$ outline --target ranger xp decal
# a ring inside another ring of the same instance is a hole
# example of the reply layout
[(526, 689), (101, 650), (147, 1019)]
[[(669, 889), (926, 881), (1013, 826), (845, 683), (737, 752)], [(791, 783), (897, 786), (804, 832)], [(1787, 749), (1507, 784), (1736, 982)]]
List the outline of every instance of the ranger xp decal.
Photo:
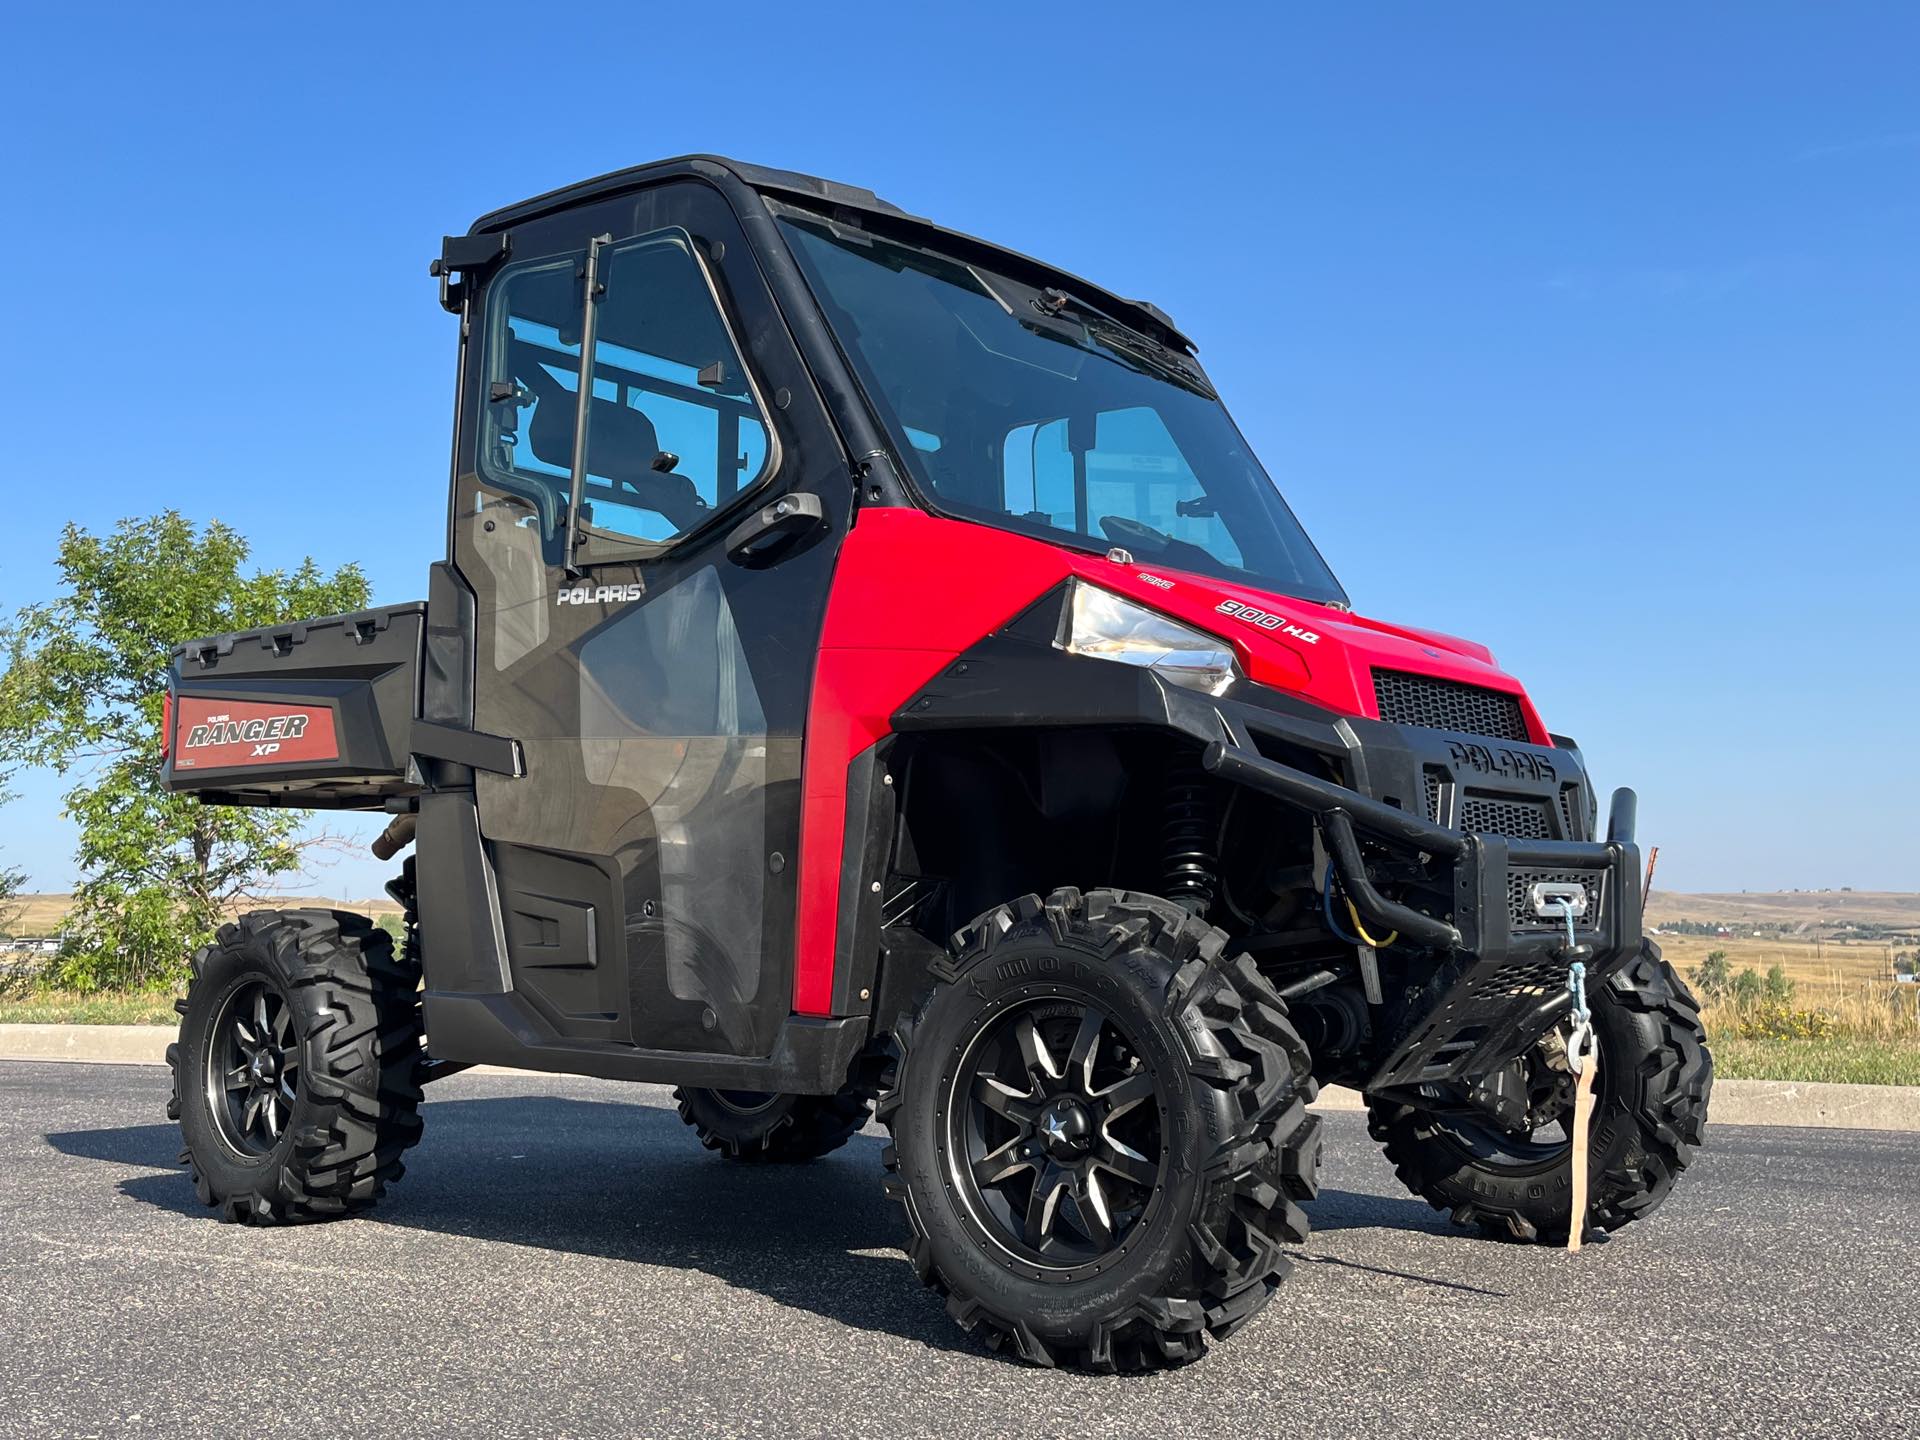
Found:
[(178, 701), (176, 770), (288, 764), (339, 758), (333, 710), (321, 705), (301, 706), (201, 699), (185, 695)]

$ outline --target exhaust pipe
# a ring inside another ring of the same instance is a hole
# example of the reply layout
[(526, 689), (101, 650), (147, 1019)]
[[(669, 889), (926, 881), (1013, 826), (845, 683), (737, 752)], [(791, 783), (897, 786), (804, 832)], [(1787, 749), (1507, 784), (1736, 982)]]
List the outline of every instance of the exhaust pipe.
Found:
[(410, 813), (397, 816), (371, 844), (372, 854), (378, 859), (384, 861), (390, 860), (414, 840), (416, 829), (416, 816)]

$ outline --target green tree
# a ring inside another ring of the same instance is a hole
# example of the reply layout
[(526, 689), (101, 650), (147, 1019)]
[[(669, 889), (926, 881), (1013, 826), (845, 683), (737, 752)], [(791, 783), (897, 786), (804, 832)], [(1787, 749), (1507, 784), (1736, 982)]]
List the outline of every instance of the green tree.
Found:
[(250, 548), (242, 537), (216, 520), (201, 530), (173, 510), (124, 521), (103, 537), (69, 524), (56, 556), (61, 584), (54, 600), (22, 608), (0, 632), (0, 755), (8, 767), (44, 766), (75, 779), (64, 805), (81, 832), (76, 857), (81, 875), (62, 953), (47, 972), (51, 982), (82, 989), (175, 982), (192, 950), (210, 935), (230, 903), (254, 894), (261, 883), (297, 869), (305, 849), (326, 839), (307, 832), (307, 818), (296, 812), (206, 806), (159, 788), (159, 735), (165, 672), (173, 645), (182, 640), (366, 607), (369, 587), (357, 565), (327, 574), (310, 558), (291, 571), (244, 569)]
[(1733, 999), (1740, 1004), (1752, 1004), (1761, 998), (1765, 988), (1763, 980), (1757, 971), (1750, 967), (1744, 967), (1733, 977), (1730, 992)]
[(1795, 982), (1788, 976), (1782, 963), (1776, 961), (1767, 971), (1764, 982), (1764, 992), (1767, 999), (1784, 1004), (1792, 1001), (1796, 987)]
[(1712, 998), (1723, 996), (1730, 991), (1732, 984), (1732, 974), (1727, 952), (1720, 950), (1713, 950), (1708, 953), (1700, 965), (1692, 970), (1690, 978), (1702, 996)]
[[(20, 909), (16, 902), (25, 880), (24, 871), (0, 865), (0, 935), (11, 935)], [(0, 793), (0, 803), (4, 803), (6, 796)]]

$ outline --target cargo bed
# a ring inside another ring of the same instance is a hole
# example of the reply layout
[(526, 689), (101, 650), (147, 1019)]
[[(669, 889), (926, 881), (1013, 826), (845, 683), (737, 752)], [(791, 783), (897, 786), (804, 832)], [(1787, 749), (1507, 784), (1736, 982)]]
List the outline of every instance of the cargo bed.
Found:
[(409, 764), (410, 735), (418, 713), (425, 602), (415, 602), (348, 615), (303, 621), (187, 642), (172, 652), (163, 782), (170, 788), (221, 804), (377, 809), (390, 798), (417, 793), (422, 786)]

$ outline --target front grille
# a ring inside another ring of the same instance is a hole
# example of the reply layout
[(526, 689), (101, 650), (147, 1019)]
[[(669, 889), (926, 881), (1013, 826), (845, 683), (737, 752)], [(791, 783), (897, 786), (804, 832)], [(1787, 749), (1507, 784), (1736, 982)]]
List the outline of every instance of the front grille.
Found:
[(1429, 766), (1425, 770), (1423, 774), (1427, 817), (1434, 824), (1443, 824), (1442, 809), (1447, 781), (1443, 772)]
[(1515, 931), (1562, 930), (1565, 920), (1544, 918), (1535, 912), (1531, 894), (1532, 887), (1537, 884), (1580, 884), (1585, 892), (1586, 908), (1584, 916), (1575, 918), (1576, 929), (1594, 930), (1599, 926), (1604, 893), (1606, 871), (1578, 871), (1513, 868), (1508, 873), (1508, 902), (1510, 926)]
[(1375, 669), (1374, 682), (1380, 719), (1391, 723), (1456, 732), (1525, 743), (1529, 739), (1518, 697), (1510, 693), (1414, 673)]
[(1459, 802), (1460, 819), (1457, 828), (1470, 833), (1493, 834), (1522, 839), (1553, 839), (1546, 800), (1514, 799), (1483, 795), (1467, 790)]
[(1565, 838), (1572, 840), (1586, 838), (1582, 834), (1584, 814), (1578, 812), (1580, 794), (1578, 784), (1564, 784), (1558, 790), (1558, 803), (1563, 822)]

